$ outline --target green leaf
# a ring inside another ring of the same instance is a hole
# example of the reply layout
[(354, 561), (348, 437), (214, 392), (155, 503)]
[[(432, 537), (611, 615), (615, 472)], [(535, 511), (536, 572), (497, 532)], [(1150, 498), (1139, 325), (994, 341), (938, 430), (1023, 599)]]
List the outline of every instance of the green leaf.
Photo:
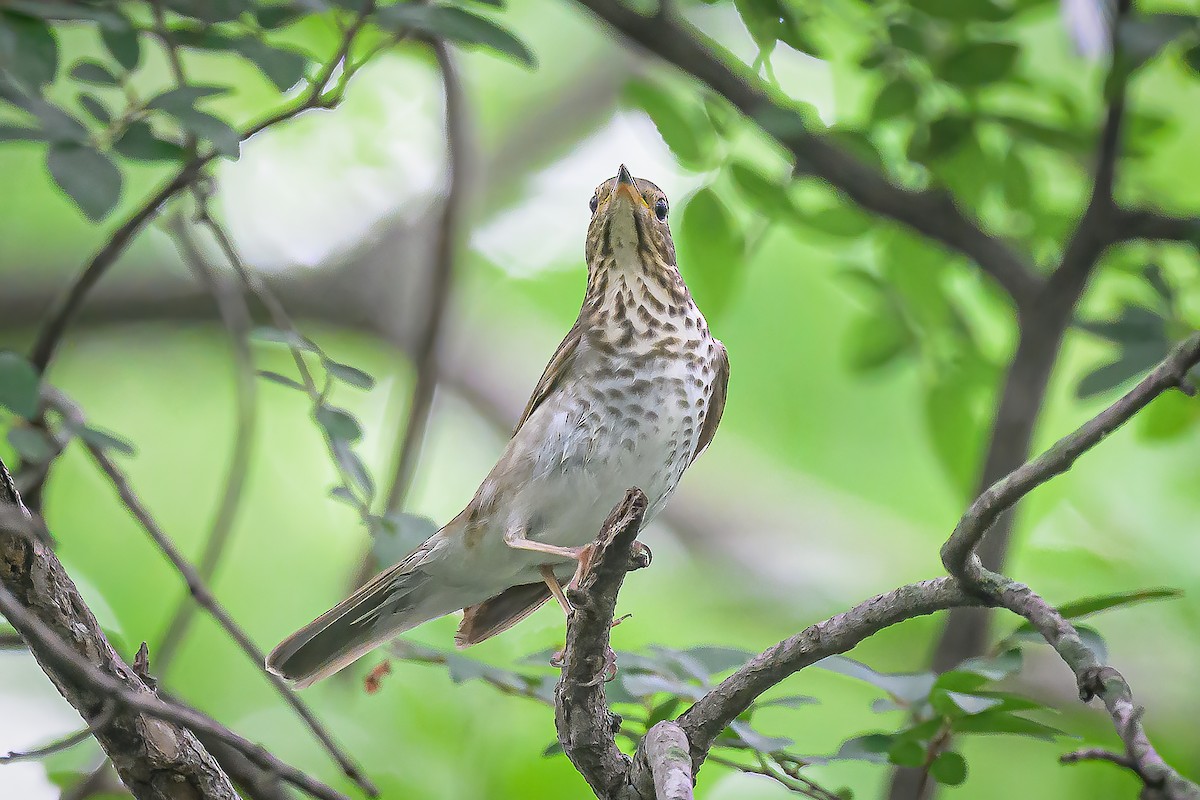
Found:
[(91, 221), (99, 221), (106, 217), (115, 207), (121, 197), (122, 175), (109, 156), (88, 146), (64, 142), (50, 144), (47, 156), (47, 166), (51, 175), (59, 187), (64, 190)]
[(199, 139), (210, 142), (216, 151), (225, 156), (236, 158), (240, 152), (240, 134), (220, 118), (207, 113), (193, 109), (184, 109), (173, 114), (183, 127)]
[(113, 450), (129, 456), (136, 456), (136, 450), (129, 442), (109, 432), (87, 425), (73, 430), (76, 435), (90, 445), (102, 450)]
[(644, 111), (654, 123), (661, 137), (678, 161), (685, 166), (701, 169), (710, 162), (713, 146), (713, 130), (707, 116), (698, 105), (680, 100), (675, 94), (650, 82), (637, 80), (629, 83), (624, 90), (625, 102)]
[(258, 370), (257, 375), (262, 378), (284, 386), (302, 391), (306, 391), (306, 387), (301, 383), (291, 378), (276, 372), (265, 370)]
[(925, 161), (947, 157), (955, 152), (973, 136), (973, 124), (968, 118), (951, 113), (940, 117), (931, 123), (928, 130), (928, 139), (923, 150), (917, 151), (920, 157), (914, 160)]
[(135, 70), (141, 58), (141, 51), (139, 35), (138, 31), (130, 27), (124, 30), (118, 29), (102, 28), (100, 32), (102, 41), (109, 52), (121, 67), (128, 71)]
[(367, 373), (354, 367), (324, 357), (323, 364), (328, 372), (342, 381), (358, 388), (368, 390), (372, 388), (375, 384), (374, 378)]
[(1155, 600), (1181, 598), (1184, 593), (1180, 589), (1164, 587), (1152, 588), (1088, 597), (1066, 603), (1058, 608), (1058, 612), (1066, 619), (1078, 619), (1108, 610)]
[(734, 4), (747, 30), (760, 49), (769, 52), (784, 32), (784, 21), (788, 13), (779, 0), (734, 0)]
[(946, 59), (939, 70), (939, 74), (951, 82), (964, 87), (978, 87), (1001, 80), (1010, 74), (1015, 64), (1020, 49), (1010, 42), (981, 42), (969, 41), (964, 43), (960, 49)]
[(710, 186), (700, 190), (689, 200), (683, 210), (678, 241), (681, 252), (680, 263), (685, 265), (687, 280), (699, 302), (710, 317), (719, 317), (726, 307), (735, 287), (735, 281), (744, 256), (744, 234), (735, 224), (734, 218), (718, 195)]
[(166, 5), (178, 14), (209, 23), (230, 22), (235, 20), (247, 10), (251, 4), (246, 0), (204, 0), (200, 2), (193, 0), (166, 0)]
[(729, 169), (733, 181), (740, 191), (759, 211), (772, 217), (789, 216), (795, 213), (795, 208), (784, 184), (763, 176), (756, 168), (745, 162), (734, 162)]
[(1197, 18), (1189, 15), (1171, 14), (1140, 14), (1127, 16), (1121, 19), (1117, 32), (1119, 62), (1118, 79), (1124, 79), (1159, 53), (1163, 48), (1182, 35), (1198, 31)]
[(836, 760), (865, 760), (879, 763), (885, 760), (884, 754), (890, 749), (895, 739), (894, 735), (881, 733), (871, 733), (850, 738), (843, 742), (838, 751), (831, 759)]
[(95, 119), (102, 124), (107, 125), (111, 122), (111, 115), (101, 101), (93, 95), (88, 93), (79, 93), (78, 100), (81, 106)]
[(0, 406), (27, 420), (31, 420), (36, 416), (39, 403), (39, 389), (40, 379), (36, 370), (23, 356), (11, 351), (0, 351)]
[(700, 687), (684, 680), (653, 673), (637, 672), (629, 672), (623, 675), (621, 682), (626, 691), (636, 698), (645, 698), (662, 693), (678, 697), (684, 697), (692, 701), (700, 699), (704, 694), (704, 690)]
[(23, 88), (38, 93), (41, 87), (54, 81), (57, 73), (59, 58), (58, 46), (54, 32), (45, 22), (28, 16), (0, 11), (0, 74), (6, 73), (20, 83)]
[(118, 13), (73, 0), (5, 0), (4, 6), (14, 12), (32, 17), (39, 17), (47, 21), (81, 20), (95, 22), (104, 28), (123, 29), (128, 27), (128, 21)]
[(279, 6), (263, 6), (255, 7), (253, 12), (260, 27), (269, 30), (279, 29), (291, 24), (304, 15), (306, 9), (287, 5)]
[(558, 741), (554, 741), (545, 747), (541, 753), (542, 757), (550, 757), (556, 755), (563, 754), (563, 750), (562, 746)]
[(1019, 671), (1023, 664), (1023, 657), (1019, 649), (1010, 649), (998, 655), (990, 657), (976, 657), (965, 660), (957, 666), (955, 671), (971, 673), (992, 681), (1001, 680)]
[(814, 666), (866, 682), (886, 692), (891, 696), (907, 703), (913, 703), (926, 699), (937, 678), (932, 672), (912, 673), (879, 673), (862, 663), (841, 655), (834, 655), (816, 662)]
[(71, 68), (71, 77), (77, 80), (103, 86), (117, 86), (121, 82), (104, 64), (92, 59), (82, 59)]
[(239, 53), (255, 64), (264, 75), (281, 91), (285, 91), (293, 87), (303, 79), (306, 68), (310, 60), (307, 55), (299, 51), (268, 44), (257, 38), (248, 36), (235, 39), (235, 46)]
[(651, 710), (646, 719), (646, 726), (647, 730), (654, 725), (661, 721), (672, 719), (676, 711), (682, 703), (678, 697), (670, 697), (657, 705)]
[(342, 469), (346, 472), (369, 501), (374, 498), (375, 490), (374, 483), (361, 460), (346, 441), (341, 439), (333, 439), (332, 448), (334, 455)]
[(763, 734), (755, 730), (747, 723), (740, 720), (736, 720), (730, 723), (729, 728), (745, 745), (754, 750), (765, 753), (777, 752), (794, 744), (794, 740), (786, 737), (774, 737)]
[(962, 755), (954, 751), (945, 751), (937, 756), (930, 766), (930, 773), (941, 785), (956, 786), (962, 784), (967, 778), (967, 764)]
[(46, 138), (43, 132), (35, 128), (31, 128), (19, 126), (0, 125), (0, 142), (5, 141), (42, 141)]
[(426, 517), (406, 512), (391, 512), (382, 518), (380, 527), (376, 530), (372, 543), (372, 554), (379, 569), (384, 569), (398, 563), (410, 554), (423, 542), (436, 532), (438, 527), (434, 521)]
[(269, 326), (261, 326), (251, 331), (249, 338), (255, 341), (282, 344), (298, 350), (312, 352), (320, 352), (313, 342), (294, 331), (277, 329)]
[(962, 23), (980, 20), (991, 21), (1000, 21), (1006, 18), (1009, 12), (992, 0), (971, 0), (967, 3), (962, 0), (910, 0), (911, 7), (935, 18), (957, 23)]
[(741, 666), (754, 656), (752, 652), (734, 648), (719, 646), (696, 646), (683, 651), (693, 659), (701, 664), (709, 676), (725, 672)]
[(919, 767), (923, 765), (926, 757), (926, 748), (916, 741), (901, 740), (894, 743), (888, 752), (888, 761), (894, 765), (908, 767)]
[(925, 37), (919, 28), (902, 21), (894, 21), (888, 24), (888, 33), (889, 39), (894, 46), (918, 55), (923, 55), (927, 49)]
[(1000, 699), (960, 692), (945, 690), (936, 690), (931, 694), (930, 703), (937, 712), (948, 717), (958, 717), (964, 715), (978, 714), (1000, 705), (1002, 701)]
[(1159, 314), (1138, 306), (1125, 306), (1116, 320), (1106, 321), (1080, 321), (1076, 325), (1090, 332), (1122, 345), (1136, 345), (1150, 343), (1161, 348), (1164, 354), (1168, 346), (1168, 338), (1166, 330), (1166, 320)]
[(315, 418), (331, 439), (346, 442), (356, 442), (362, 438), (362, 431), (355, 417), (343, 409), (322, 404), (315, 412)]
[(797, 709), (807, 705), (819, 704), (820, 700), (814, 697), (801, 695), (792, 695), (774, 698), (756, 703), (758, 707), (779, 706), (793, 709)]
[(1051, 740), (1068, 734), (1056, 728), (1000, 710), (990, 710), (979, 714), (964, 716), (953, 720), (952, 725), (953, 730), (958, 733), (1003, 734), (1016, 734), (1046, 740)]
[(183, 112), (194, 110), (195, 104), (201, 99), (222, 94), (229, 91), (229, 87), (210, 85), (190, 85), (175, 88), (162, 92), (150, 99), (145, 106), (148, 110), (162, 110), (173, 115)]
[(916, 108), (918, 97), (916, 88), (910, 79), (904, 75), (898, 75), (882, 87), (872, 107), (872, 119), (876, 121), (894, 118), (912, 113)]
[(56, 444), (42, 431), (33, 427), (20, 426), (11, 428), (8, 432), (7, 439), (24, 461), (34, 464), (46, 464), (54, 457), (56, 450)]
[(1084, 376), (1076, 388), (1076, 396), (1080, 399), (1086, 399), (1122, 386), (1135, 378), (1141, 378), (1166, 356), (1166, 348), (1156, 343), (1140, 343), (1127, 346), (1117, 360), (1101, 366)]
[(1152, 263), (1143, 268), (1142, 275), (1154, 290), (1157, 295), (1168, 304), (1172, 303), (1175, 295), (1174, 291), (1170, 285), (1166, 280), (1161, 268), (1157, 263)]
[(527, 67), (533, 68), (536, 64), (534, 56), (525, 44), (511, 33), (491, 20), (455, 7), (407, 3), (379, 8), (375, 16), (381, 23), (396, 29), (404, 29), (439, 36), (464, 44), (479, 45), (511, 57)]
[(843, 344), (846, 360), (851, 370), (861, 375), (876, 371), (893, 362), (900, 356), (915, 351), (916, 340), (908, 323), (894, 302), (881, 297), (867, 313), (854, 319), (843, 338)]
[(1200, 422), (1200, 403), (1180, 392), (1169, 392), (1158, 396), (1137, 416), (1137, 433), (1142, 440), (1153, 442), (1161, 442), (1175, 439)]
[(127, 158), (142, 161), (180, 161), (185, 153), (184, 148), (178, 144), (158, 137), (148, 123), (142, 120), (137, 120), (129, 123), (112, 147), (117, 153)]

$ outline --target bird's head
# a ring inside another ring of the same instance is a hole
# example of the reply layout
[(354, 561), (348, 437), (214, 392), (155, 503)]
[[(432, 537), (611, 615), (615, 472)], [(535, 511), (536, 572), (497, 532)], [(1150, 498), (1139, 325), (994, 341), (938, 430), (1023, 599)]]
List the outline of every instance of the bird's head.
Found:
[(636, 266), (648, 272), (673, 270), (676, 264), (675, 250), (668, 223), (669, 204), (665, 195), (659, 187), (647, 180), (632, 177), (625, 166), (621, 165), (616, 176), (608, 179), (598, 186), (590, 202), (592, 216), (587, 235), (586, 256), (590, 272), (605, 267), (631, 268)]

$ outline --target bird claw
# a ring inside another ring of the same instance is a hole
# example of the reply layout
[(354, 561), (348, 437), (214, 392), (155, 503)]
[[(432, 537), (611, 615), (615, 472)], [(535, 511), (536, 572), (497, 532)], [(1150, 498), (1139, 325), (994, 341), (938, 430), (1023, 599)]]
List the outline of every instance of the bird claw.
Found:
[(650, 566), (652, 559), (652, 552), (649, 547), (640, 541), (636, 540), (632, 543), (628, 568), (628, 572), (648, 567)]
[(594, 686), (611, 681), (616, 677), (618, 670), (615, 652), (609, 647), (605, 647), (605, 661), (602, 670), (594, 677), (589, 681), (582, 685), (587, 686)]

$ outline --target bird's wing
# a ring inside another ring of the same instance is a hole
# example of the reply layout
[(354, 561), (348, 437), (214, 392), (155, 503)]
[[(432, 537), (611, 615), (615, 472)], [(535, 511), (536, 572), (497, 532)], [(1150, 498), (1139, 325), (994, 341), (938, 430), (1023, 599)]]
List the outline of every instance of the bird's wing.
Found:
[(692, 456), (692, 463), (705, 450), (712, 440), (720, 423), (726, 401), (729, 373), (729, 363), (726, 349), (721, 342), (715, 340), (716, 350), (714, 367), (715, 373), (711, 392), (704, 421), (701, 428), (696, 448)]
[(533, 413), (560, 384), (564, 376), (568, 373), (576, 355), (581, 338), (582, 331), (578, 320), (569, 331), (548, 363), (513, 432), (514, 437)]

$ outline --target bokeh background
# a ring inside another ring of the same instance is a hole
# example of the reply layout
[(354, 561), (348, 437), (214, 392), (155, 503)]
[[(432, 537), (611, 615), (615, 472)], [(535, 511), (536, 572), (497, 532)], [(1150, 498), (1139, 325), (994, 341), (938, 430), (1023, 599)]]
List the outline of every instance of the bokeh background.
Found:
[[(874, 593), (942, 572), (937, 555), (976, 481), (996, 384), (1016, 338), (1008, 302), (964, 261), (849, 208), (814, 181), (795, 188), (796, 213), (769, 218), (742, 193), (727, 168), (735, 160), (785, 175), (787, 162), (747, 124), (694, 137), (692, 154), (646, 111), (648, 86), (685, 101), (695, 90), (673, 70), (629, 48), (572, 4), (515, 0), (498, 16), (538, 57), (535, 71), (480, 50), (455, 51), (468, 100), (471, 149), (462, 237), (439, 354), (444, 370), (408, 510), (444, 523), (464, 505), (495, 458), (544, 364), (575, 316), (584, 287), (583, 241), (592, 189), (624, 163), (668, 192), (683, 274), (730, 354), (732, 376), (722, 429), (664, 514), (643, 536), (656, 552), (652, 568), (629, 577), (618, 609), (634, 616), (614, 632), (618, 649), (716, 644), (756, 651)], [(215, 169), (214, 206), (248, 265), (274, 282), (304, 332), (333, 356), (376, 376), (372, 391), (338, 387), (336, 401), (356, 414), (366, 435), (359, 451), (374, 476), (386, 480), (403, 426), (414, 373), (406, 357), (446, 184), (441, 82), (427, 51), (413, 45), (384, 53), (357, 73), (338, 109), (312, 111), (255, 137)], [(1159, 750), (1186, 775), (1200, 775), (1196, 665), (1200, 660), (1200, 428), (1196, 401), (1167, 396), (1022, 505), (1009, 571), (1054, 602), (1161, 585), (1185, 590), (1183, 598), (1116, 610), (1092, 622), (1136, 692)], [(141, 496), (185, 552), (196, 555), (214, 516), (233, 444), (235, 381), (228, 335), (163, 229), (152, 225), (105, 278), (64, 344), (50, 377), (100, 425), (134, 443), (137, 455), (119, 457)], [(541, 756), (555, 734), (549, 709), (478, 682), (455, 683), (444, 668), (397, 662), (375, 695), (361, 686), (374, 657), (304, 695), (390, 798), (582, 798), (588, 789), (562, 755)], [(336, 472), (301, 394), (261, 381), (252, 465), (215, 592), (264, 649), (343, 596), (370, 542), (353, 511), (329, 496)], [(44, 509), (62, 560), (126, 657), (145, 639), (153, 649), (185, 588), (82, 453), (71, 447), (53, 471)], [(24, 351), (46, 306), (114, 227), (89, 223), (46, 174), (40, 142), (0, 142), (0, 347)], [(1062, 709), (1051, 723), (1080, 738), (1047, 742), (1011, 735), (964, 739), (971, 776), (946, 796), (1128, 798), (1138, 790), (1133, 777), (1104, 765), (1059, 766), (1057, 755), (1085, 744), (1115, 742), (1106, 718), (1076, 702), (1073, 678), (1045, 647), (1029, 646), (1018, 689)], [(1086, 160), (1045, 147), (1011, 148), (1002, 131), (985, 131), (945, 172), (948, 181), (979, 188), (971, 202), (993, 230), (1021, 229), (1044, 256), (1086, 196)], [(258, 672), (202, 613), (167, 680), (178, 695), (339, 787), (339, 774)], [(770, 57), (773, 81), (827, 124), (853, 129), (870, 119), (887, 71), (862, 67), (869, 9), (847, 1), (814, 22), (826, 59), (780, 45)], [(1200, 85), (1176, 59), (1147, 65), (1132, 92), (1138, 111), (1162, 122), (1141, 145), (1123, 190), (1186, 210), (1199, 178)], [(1080, 34), (1056, 3), (1025, 3), (1003, 32), (1022, 49), (1013, 71), (1078, 108), (1078, 136), (1088, 141), (1099, 121), (1104, 63), (1079, 52)], [(784, 686), (821, 703), (764, 713), (758, 727), (796, 740), (800, 753), (829, 754), (848, 736), (901, 725), (902, 712), (873, 713), (878, 690), (844, 676), (808, 668)], [(0, 652), (0, 751), (28, 748), (79, 727), (79, 720), (25, 652)], [(1079, 400), (1079, 379), (1111, 355), (1112, 345), (1075, 329), (1054, 374), (1036, 440), (1040, 449), (1112, 401), (1113, 392)], [(237, 123), (278, 105), (280, 95), (250, 64), (194, 52), (188, 63), (208, 81), (236, 87), (209, 107)], [(864, 274), (936, 285), (938, 295), (910, 314), (912, 341), (882, 356), (865, 343), (886, 319)], [(100, 761), (91, 742), (42, 762), (0, 766), (0, 797), (42, 800)], [(866, 641), (853, 655), (883, 672), (925, 669), (941, 619), (913, 620)], [(1092, 317), (1153, 299), (1137, 276), (1150, 251), (1132, 247), (1113, 253), (1084, 303)], [(562, 643), (562, 614), (551, 606), (468, 655), (501, 666)], [(749, 64), (759, 49), (732, 4), (687, 8), (689, 19)], [(784, 798), (788, 791), (769, 780), (707, 764), (698, 791), (707, 800)], [(886, 788), (887, 767), (849, 760), (811, 769), (823, 783), (874, 798)], [(966, 321), (981, 377), (946, 399), (965, 352), (939, 331), (952, 312)], [(1197, 262), (1182, 248), (1152, 251), (1194, 316)], [(686, 224), (689, 197), (711, 186), (737, 235)], [(337, 31), (315, 17), (281, 35), (316, 54), (330, 52)], [(145, 163), (129, 168), (117, 220), (167, 173)], [(61, 34), (63, 59), (101, 52), (93, 31), (81, 24)], [(411, 640), (446, 649), (457, 621), (447, 617), (413, 631)], [(137, 79), (150, 87), (168, 80), (163, 55), (148, 49)], [(286, 350), (255, 344), (257, 366), (285, 371)], [(904, 129), (880, 149), (887, 164), (902, 170)], [(1012, 114), (1040, 115), (1032, 91), (1011, 93)]]

